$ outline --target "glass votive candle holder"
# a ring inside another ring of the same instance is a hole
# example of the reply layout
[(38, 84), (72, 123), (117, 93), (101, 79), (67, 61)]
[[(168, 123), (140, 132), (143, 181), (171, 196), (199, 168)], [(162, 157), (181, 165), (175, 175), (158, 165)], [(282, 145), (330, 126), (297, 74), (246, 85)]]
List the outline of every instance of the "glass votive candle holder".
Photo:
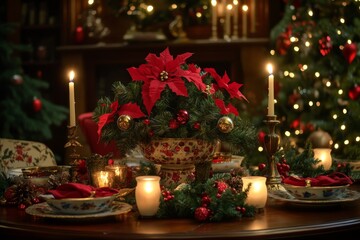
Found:
[(251, 205), (259, 209), (261, 209), (265, 207), (267, 200), (267, 194), (266, 177), (260, 176), (245, 176), (247, 177), (242, 177), (243, 187), (243, 191), (244, 191), (249, 188), (249, 189), (246, 200), (246, 204)]
[(114, 178), (114, 174), (115, 175), (113, 171), (98, 171), (92, 174), (93, 185), (96, 187), (113, 187)]
[(159, 208), (160, 204), (161, 191), (160, 186), (160, 176), (137, 176), (136, 179), (136, 185), (135, 192), (136, 204), (139, 212), (141, 216), (147, 217), (154, 216), (157, 212)]
[(126, 187), (127, 173), (128, 169), (126, 165), (109, 165), (104, 167), (106, 171), (112, 171), (114, 174), (113, 188), (122, 188)]
[(330, 148), (315, 148), (313, 149), (314, 155), (314, 159), (321, 160), (313, 166), (316, 168), (320, 166), (323, 166), (324, 170), (328, 170), (330, 169), (332, 165), (332, 161), (331, 150)]

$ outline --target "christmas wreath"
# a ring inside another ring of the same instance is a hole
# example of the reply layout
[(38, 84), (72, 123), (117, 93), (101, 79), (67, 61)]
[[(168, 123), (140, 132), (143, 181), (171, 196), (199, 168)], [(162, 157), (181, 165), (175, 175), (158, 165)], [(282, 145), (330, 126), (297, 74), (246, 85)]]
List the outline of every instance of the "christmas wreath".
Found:
[(257, 140), (255, 127), (240, 109), (241, 104), (248, 99), (239, 91), (243, 84), (230, 80), (226, 72), (221, 76), (212, 68), (201, 68), (195, 64), (185, 62), (191, 57), (193, 53), (183, 53), (174, 58), (167, 47), (159, 56), (151, 53), (144, 59), (148, 62), (137, 67), (131, 67), (127, 70), (133, 80), (126, 84), (120, 81), (113, 83), (114, 98), (104, 97), (100, 98), (94, 111), (94, 119), (98, 125), (99, 141), (109, 142), (115, 140), (123, 155), (128, 154), (140, 144), (146, 144), (155, 139), (170, 138), (193, 138), (213, 142), (219, 141), (226, 142), (229, 149), (232, 153), (245, 155), (255, 149)]

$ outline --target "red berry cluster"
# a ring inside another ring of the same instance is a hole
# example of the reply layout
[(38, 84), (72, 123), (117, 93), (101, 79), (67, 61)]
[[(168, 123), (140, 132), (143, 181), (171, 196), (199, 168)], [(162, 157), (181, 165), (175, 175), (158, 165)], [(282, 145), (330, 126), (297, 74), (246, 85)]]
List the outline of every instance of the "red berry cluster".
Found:
[(208, 207), (208, 206), (211, 202), (211, 198), (206, 194), (208, 193), (203, 193), (202, 195), (201, 202), (201, 206), (204, 207)]
[(222, 181), (217, 181), (216, 183), (215, 181), (214, 187), (217, 188), (218, 191), (216, 195), (217, 198), (220, 198), (223, 192), (228, 188), (228, 184)]
[[(283, 156), (278, 163), (276, 165), (278, 171), (282, 178), (288, 177), (290, 169), (290, 165), (288, 164), (286, 159)], [(266, 166), (266, 164), (264, 163), (260, 163), (258, 166), (259, 171), (262, 172), (265, 170)]]
[(290, 167), (285, 158), (281, 158), (279, 162), (276, 164), (277, 168), (278, 171), (282, 178), (288, 177), (290, 169)]
[(338, 162), (337, 167), (338, 170), (345, 169), (347, 167), (347, 163), (339, 163)]
[(164, 188), (162, 188), (162, 195), (165, 202), (170, 200), (174, 199), (174, 195), (168, 190)]
[(245, 214), (246, 210), (246, 208), (245, 207), (237, 206), (236, 208), (236, 212), (237, 211), (241, 212), (241, 214)]

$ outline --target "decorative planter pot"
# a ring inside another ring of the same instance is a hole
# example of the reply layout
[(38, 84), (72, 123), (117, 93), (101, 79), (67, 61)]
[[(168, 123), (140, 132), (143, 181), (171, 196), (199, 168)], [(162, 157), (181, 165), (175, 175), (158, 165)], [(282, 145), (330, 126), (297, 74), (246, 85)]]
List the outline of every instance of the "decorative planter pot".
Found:
[(140, 145), (145, 158), (154, 163), (161, 165), (160, 175), (161, 177), (161, 182), (164, 186), (177, 185), (184, 183), (190, 182), (194, 180), (199, 181), (205, 181), (209, 176), (212, 158), (216, 147), (216, 142), (213, 143), (197, 139), (185, 138), (165, 138), (167, 139), (154, 140), (145, 145)]

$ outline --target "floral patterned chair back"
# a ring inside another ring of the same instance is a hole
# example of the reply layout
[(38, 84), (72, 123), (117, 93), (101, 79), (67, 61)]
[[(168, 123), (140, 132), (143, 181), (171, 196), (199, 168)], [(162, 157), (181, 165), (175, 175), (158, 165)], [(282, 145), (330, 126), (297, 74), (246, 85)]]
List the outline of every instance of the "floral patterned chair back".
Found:
[(8, 174), (9, 170), (19, 168), (31, 167), (36, 166), (55, 166), (57, 165), (54, 154), (45, 144), (38, 142), (22, 140), (10, 139), (0, 138), (0, 173), (2, 172)]

